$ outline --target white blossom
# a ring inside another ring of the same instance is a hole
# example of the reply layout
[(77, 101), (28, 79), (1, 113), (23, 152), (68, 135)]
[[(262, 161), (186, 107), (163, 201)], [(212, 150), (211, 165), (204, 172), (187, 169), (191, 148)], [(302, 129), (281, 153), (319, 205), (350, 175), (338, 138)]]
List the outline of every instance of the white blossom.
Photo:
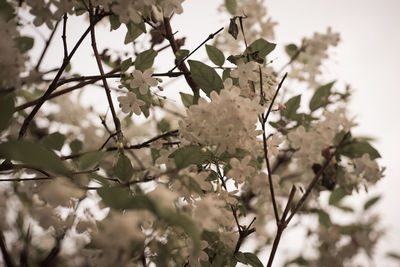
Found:
[(274, 133), (271, 137), (267, 139), (267, 141), (268, 155), (275, 156), (276, 156), (280, 153), (279, 152), (278, 148), (281, 143), (282, 143), (283, 139), (282, 137), (277, 134), (279, 133)]
[(169, 17), (173, 14), (171, 13), (181, 14), (183, 13), (182, 2), (185, 0), (161, 0), (161, 2), (160, 4), (163, 10), (163, 14), (165, 17)]
[(250, 177), (255, 171), (255, 168), (250, 165), (251, 156), (249, 155), (245, 157), (240, 161), (235, 158), (231, 158), (230, 163), (231, 167), (232, 165), (232, 169), (230, 169), (226, 175), (234, 180), (235, 182), (236, 187), (245, 181), (246, 177)]
[(187, 111), (187, 118), (180, 122), (180, 132), (186, 140), (207, 145), (216, 146), (218, 152), (228, 151), (229, 153), (233, 153), (238, 149), (244, 149), (258, 154), (262, 153), (260, 141), (257, 137), (262, 131), (256, 129), (256, 125), (258, 121), (258, 114), (262, 113), (262, 108), (259, 104), (259, 97), (252, 100), (240, 96), (240, 91), (237, 87), (230, 90), (222, 89), (219, 95), (214, 90), (211, 94), (211, 102), (200, 99), (198, 105), (192, 105)]
[(157, 86), (158, 82), (155, 78), (152, 77), (153, 71), (154, 70), (148, 69), (142, 73), (140, 70), (134, 70), (133, 74), (133, 78), (130, 83), (131, 88), (139, 88), (139, 90), (142, 95), (147, 93), (150, 87), (153, 86)]
[(231, 72), (231, 76), (239, 79), (239, 84), (241, 88), (246, 88), (244, 87), (248, 86), (248, 81), (255, 81), (259, 78), (258, 77), (257, 73), (255, 72), (254, 71), (256, 67), (256, 63), (252, 61), (247, 63), (244, 63), (242, 59), (237, 62), (237, 69), (232, 70)]
[(133, 112), (137, 115), (140, 115), (141, 113), (140, 105), (141, 106), (145, 105), (145, 102), (139, 99), (137, 99), (136, 94), (131, 92), (128, 92), (126, 96), (120, 96), (116, 99), (118, 100), (120, 104), (119, 105), (124, 113), (129, 113)]

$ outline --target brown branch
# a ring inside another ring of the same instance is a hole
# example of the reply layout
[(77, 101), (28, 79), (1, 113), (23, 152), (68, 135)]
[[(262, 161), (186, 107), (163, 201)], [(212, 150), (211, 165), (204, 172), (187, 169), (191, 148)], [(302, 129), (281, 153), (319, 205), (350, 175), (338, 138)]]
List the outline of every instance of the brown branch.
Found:
[(274, 188), (272, 178), (272, 173), (271, 169), (268, 155), (268, 151), (267, 140), (265, 132), (265, 120), (262, 124), (263, 136), (263, 144), (264, 156), (267, 168), (268, 174), (268, 180), (269, 186), (272, 202), (274, 213), (275, 218), (277, 226), (279, 223), (279, 216), (276, 202)]
[(45, 44), (44, 48), (35, 67), (35, 70), (38, 71), (44, 57), (47, 51), (52, 40), (60, 22), (61, 21), (57, 21), (54, 27), (54, 28)]
[[(46, 100), (54, 98), (65, 94), (81, 88), (87, 85), (92, 84), (100, 80), (104, 76), (98, 75), (94, 75), (96, 76), (86, 76), (86, 78), (90, 79), (90, 80), (79, 83), (78, 84), (73, 86), (53, 93), (48, 96)], [(41, 98), (39, 98), (20, 105), (16, 107), (16, 111), (19, 111), (35, 105), (39, 102)], [(82, 80), (86, 80), (85, 78), (81, 77), (78, 77), (74, 78), (70, 78), (68, 82), (78, 81)], [(116, 72), (120, 71), (120, 68), (116, 68), (105, 75), (107, 77), (112, 75)], [(61, 85), (66, 83), (65, 80), (58, 82), (56, 87), (58, 87)]]
[(344, 142), (350, 134), (350, 131), (344, 136), (340, 142), (335, 148), (334, 152), (330, 154), (328, 158), (324, 164), (318, 172), (314, 177), (308, 186), (305, 193), (303, 195), (291, 212), (290, 216), (286, 219), (288, 213), (296, 191), (295, 187), (293, 186), (286, 206), (283, 214), (281, 219), (280, 219), (278, 224), (277, 233), (275, 237), (268, 262), (267, 267), (271, 267), (275, 255), (280, 241), (281, 236), (284, 230), (290, 222), (291, 220), (303, 205), (314, 187), (318, 181), (322, 174), (329, 165), (332, 160), (336, 155), (338, 148), (342, 146)]
[(281, 218), (280, 219), (278, 223), (277, 231), (270, 254), (269, 259), (267, 265), (267, 267), (271, 267), (280, 241), (281, 235), (282, 237), (283, 232), (287, 226), (287, 224), (285, 221), (294, 197), (296, 190), (295, 186), (292, 186), (292, 187), (288, 200), (287, 204)]
[(307, 188), (306, 191), (295, 207), (292, 211), (289, 217), (286, 221), (287, 225), (290, 222), (293, 217), (303, 205), (309, 195), (317, 182), (322, 175), (325, 170), (329, 165), (331, 161), (336, 155), (337, 149), (342, 146), (344, 142), (350, 134), (350, 132), (347, 132), (344, 136), (340, 142), (336, 147), (333, 153), (330, 154), (329, 157), (310, 183)]
[(67, 13), (64, 13), (63, 18), (63, 31), (62, 38), (64, 50), (64, 61), (68, 56), (68, 52), (66, 38), (66, 30), (67, 20), (68, 18)]
[(305, 44), (303, 45), (302, 45), (290, 59), (289, 62), (288, 62), (280, 68), (280, 70), (276, 73), (279, 74), (284, 70), (284, 69), (290, 65), (298, 58), (302, 51), (303, 53), (307, 47), (307, 45)]
[[(195, 82), (191, 76), (188, 68), (184, 62), (183, 62), (178, 65), (178, 69), (181, 71), (185, 73), (184, 76), (188, 84), (191, 88), (193, 92), (194, 96), (194, 103), (196, 104), (200, 96), (199, 93), (200, 89), (196, 82)], [(166, 38), (169, 42), (174, 53), (175, 55), (178, 50), (178, 46), (174, 36), (172, 32), (172, 29), (170, 23), (170, 19), (165, 17), (164, 18), (164, 22)]]
[(270, 105), (265, 116), (263, 116), (263, 121), (264, 125), (266, 123), (273, 106), (273, 105), (280, 90), (288, 74), (287, 72), (286, 72), (278, 86), (278, 87), (274, 95)]
[[(96, 18), (95, 14), (92, 13), (92, 10), (89, 11), (90, 20), (90, 24), (94, 26), (90, 28), (91, 38), (91, 42), (93, 50), (98, 67), (100, 73), (102, 77), (102, 80), (106, 94), (108, 102), (111, 112), (115, 126), (115, 129), (118, 134), (118, 140), (122, 140), (122, 135), (120, 122), (116, 114), (116, 113), (111, 95), (111, 91), (108, 85), (106, 78), (104, 78), (105, 73), (103, 67), (97, 47), (95, 33), (95, 22)], [(89, 0), (89, 4), (91, 8), (91, 3)]]
[[(48, 176), (42, 177), (23, 178), (11, 178), (1, 179), (0, 177), (0, 182), (16, 182), (31, 181), (50, 180), (51, 180), (57, 177), (49, 174)], [(94, 169), (82, 171), (73, 172), (71, 175), (75, 175), (84, 174), (95, 172), (99, 170), (99, 168), (96, 168)], [(43, 170), (42, 172), (44, 172)]]
[(268, 180), (269, 186), (272, 202), (275, 218), (277, 225), (279, 224), (279, 217), (278, 210), (276, 202), (275, 195), (272, 178), (272, 172), (269, 160), (268, 154), (268, 150), (266, 132), (266, 123), (269, 115), (272, 109), (272, 107), (277, 96), (282, 86), (284, 81), (287, 76), (287, 72), (282, 79), (276, 91), (267, 111), (266, 115), (262, 114), (261, 119), (261, 124), (263, 132), (263, 144), (264, 156), (267, 168), (268, 174)]
[[(151, 143), (157, 140), (171, 136), (177, 135), (178, 134), (178, 130), (173, 130), (152, 138), (142, 143), (134, 145), (127, 146), (126, 144), (123, 148), (124, 149), (139, 149), (147, 147), (149, 147)], [(62, 156), (61, 159), (65, 160), (79, 157), (89, 152), (91, 151), (88, 151), (88, 152), (84, 152), (73, 154), (66, 156)], [(108, 152), (117, 150), (120, 147), (109, 147), (104, 151)], [(176, 142), (168, 142), (162, 145), (173, 145), (181, 143), (178, 141)]]
[(98, 21), (104, 16), (102, 15), (95, 18), (95, 19), (82, 35), (72, 50), (68, 57), (64, 59), (62, 64), (55, 77), (44, 94), (42, 96), (29, 115), (25, 119), (20, 129), (19, 134), (19, 139), (22, 139), (25, 135), (29, 125), (41, 107), (47, 99), (47, 98), (57, 87), (57, 83), (68, 64), (80, 45), (91, 30)]
[(206, 40), (205, 40), (199, 45), (190, 53), (178, 62), (176, 64), (169, 72), (171, 72), (177, 68), (177, 67), (194, 53), (207, 42), (210, 40), (211, 40), (220, 32), (225, 28), (223, 27), (216, 31), (216, 32), (209, 35)]
[(7, 249), (5, 239), (2, 231), (0, 231), (0, 247), (3, 257), (5, 265), (5, 266), (10, 267), (14, 267), (15, 265), (12, 259), (10, 254)]

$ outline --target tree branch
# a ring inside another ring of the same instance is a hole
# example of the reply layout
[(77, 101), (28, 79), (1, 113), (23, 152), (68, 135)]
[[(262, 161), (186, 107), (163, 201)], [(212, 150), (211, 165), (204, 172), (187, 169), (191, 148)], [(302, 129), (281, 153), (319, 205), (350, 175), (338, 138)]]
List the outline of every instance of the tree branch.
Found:
[(109, 87), (106, 79), (104, 76), (104, 71), (100, 57), (97, 47), (95, 33), (95, 23), (96, 17), (92, 10), (91, 2), (89, 1), (90, 8), (89, 12), (90, 20), (90, 24), (94, 26), (90, 29), (91, 35), (91, 42), (93, 50), (95, 56), (99, 71), (102, 77), (102, 80), (106, 94), (108, 102), (111, 112), (115, 126), (115, 129), (118, 134), (118, 140), (122, 140), (122, 134), (121, 129), (120, 122), (116, 114), (111, 95), (111, 91)]
[(174, 70), (182, 63), (194, 53), (207, 42), (212, 39), (220, 32), (225, 28), (223, 27), (214, 33), (209, 35), (206, 40), (205, 40), (190, 53), (178, 62), (176, 64), (169, 72), (172, 72)]
[(4, 236), (2, 231), (0, 231), (0, 248), (3, 256), (4, 262), (5, 263), (7, 267), (14, 267), (15, 265), (7, 249)]
[(41, 107), (47, 99), (47, 98), (57, 87), (57, 83), (66, 67), (82, 42), (89, 33), (94, 25), (103, 18), (103, 15), (96, 17), (95, 19), (82, 35), (67, 58), (63, 60), (63, 62), (55, 77), (50, 85), (46, 91), (37, 103), (34, 108), (31, 112), (25, 119), (20, 129), (19, 134), (19, 139), (22, 139), (25, 135), (29, 125)]
[(37, 71), (38, 71), (44, 57), (47, 51), (55, 33), (57, 29), (60, 22), (61, 21), (57, 21), (54, 27), (54, 28), (45, 44), (44, 48), (35, 67), (34, 69)]
[[(181, 62), (178, 66), (179, 70), (185, 73), (184, 76), (188, 84), (191, 88), (193, 92), (194, 96), (194, 103), (196, 104), (200, 96), (199, 93), (200, 88), (191, 76), (188, 68), (184, 62)], [(176, 42), (175, 38), (172, 32), (172, 29), (170, 23), (170, 19), (165, 17), (164, 18), (164, 22), (166, 38), (169, 42), (174, 53), (175, 54), (178, 50), (178, 46)]]
[(67, 20), (68, 18), (67, 13), (64, 13), (63, 18), (63, 32), (62, 36), (64, 51), (64, 61), (68, 56), (68, 52), (66, 38), (66, 30)]
[[(151, 143), (157, 140), (171, 136), (177, 135), (178, 134), (178, 130), (173, 130), (175, 131), (170, 131), (160, 135), (152, 138), (142, 143), (135, 145), (124, 146), (123, 149), (139, 149), (147, 147), (149, 147)], [(77, 158), (89, 152), (82, 152), (80, 153), (73, 154), (66, 156), (62, 156), (61, 159), (65, 160), (70, 159)], [(109, 147), (105, 149), (106, 152), (118, 150), (120, 148), (115, 146), (113, 147)], [(175, 142), (169, 142), (162, 145), (173, 145), (178, 144), (181, 142), (179, 141)]]
[(344, 136), (340, 142), (336, 147), (333, 153), (330, 154), (329, 157), (321, 168), (318, 172), (314, 177), (308, 186), (306, 191), (291, 212), (290, 216), (286, 219), (288, 213), (296, 191), (295, 187), (293, 185), (289, 197), (288, 202), (282, 215), (282, 217), (279, 221), (276, 234), (270, 254), (268, 262), (267, 267), (271, 267), (283, 232), (293, 217), (303, 205), (322, 174), (329, 165), (331, 161), (336, 155), (338, 148), (342, 146), (344, 142), (350, 134), (348, 131)]

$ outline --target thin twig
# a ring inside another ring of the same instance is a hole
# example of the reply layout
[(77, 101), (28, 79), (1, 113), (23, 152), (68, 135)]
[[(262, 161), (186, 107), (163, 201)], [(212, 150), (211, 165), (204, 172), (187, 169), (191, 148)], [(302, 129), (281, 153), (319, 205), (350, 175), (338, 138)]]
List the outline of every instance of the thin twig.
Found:
[(284, 81), (287, 76), (287, 72), (282, 79), (269, 106), (268, 110), (265, 117), (262, 113), (261, 120), (261, 124), (263, 132), (263, 144), (264, 156), (267, 168), (268, 174), (268, 180), (271, 197), (276, 223), (278, 226), (279, 222), (279, 217), (278, 210), (276, 202), (274, 188), (272, 178), (272, 172), (269, 160), (268, 154), (268, 150), (266, 132), (266, 123), (277, 95), (278, 95), (279, 91), (282, 86)]
[[(139, 149), (147, 147), (149, 147), (151, 143), (160, 139), (165, 138), (170, 136), (174, 136), (178, 134), (178, 130), (173, 130), (152, 138), (142, 143), (134, 145), (126, 145), (122, 148), (125, 149)], [(86, 152), (82, 152), (66, 156), (62, 156), (61, 159), (65, 160), (79, 157), (89, 152), (91, 151)], [(109, 147), (104, 150), (107, 152), (114, 151), (120, 148), (118, 147)], [(176, 141), (178, 142), (168, 142), (162, 145), (175, 145), (180, 143), (180, 141)]]
[(308, 196), (311, 192), (318, 180), (322, 175), (326, 168), (328, 167), (332, 160), (336, 155), (337, 149), (341, 147), (342, 146), (344, 142), (350, 134), (350, 132), (347, 132), (344, 136), (340, 142), (336, 147), (333, 153), (330, 154), (328, 159), (317, 173), (313, 179), (308, 186), (305, 193), (304, 194), (292, 211), (290, 215), (286, 221), (287, 225), (290, 222), (293, 217), (303, 205), (306, 200)]
[[(115, 130), (118, 134), (118, 140), (122, 140), (122, 134), (121, 129), (120, 122), (116, 114), (116, 113), (111, 95), (111, 91), (108, 85), (106, 78), (104, 78), (105, 73), (103, 67), (97, 47), (95, 33), (95, 16), (92, 12), (92, 10), (89, 11), (90, 20), (90, 24), (94, 26), (90, 29), (91, 35), (91, 42), (93, 50), (99, 71), (101, 75), (102, 76), (103, 76), (102, 80), (106, 94), (108, 102), (111, 112), (115, 126)], [(90, 0), (89, 4), (92, 8)]]
[(277, 73), (279, 75), (284, 69), (290, 65), (298, 58), (302, 51), (303, 52), (304, 52), (307, 46), (308, 45), (302, 45), (290, 59), (286, 64), (281, 67)]
[(266, 123), (268, 118), (271, 111), (276, 98), (286, 78), (288, 73), (286, 72), (278, 86), (278, 87), (274, 95), (270, 105), (265, 116), (263, 116), (263, 123)]
[(53, 81), (49, 86), (45, 93), (44, 93), (31, 112), (25, 119), (20, 129), (18, 138), (21, 139), (25, 136), (27, 130), (30, 123), (33, 119), (41, 107), (47, 99), (47, 98), (57, 87), (57, 83), (68, 64), (80, 45), (91, 30), (98, 21), (100, 21), (103, 16), (98, 16), (90, 25), (82, 35), (66, 59), (64, 60)]
[[(188, 84), (191, 88), (194, 95), (194, 99), (193, 100), (194, 104), (196, 104), (200, 96), (199, 93), (200, 89), (196, 82), (195, 82), (191, 76), (188, 68), (185, 63), (186, 62), (181, 62), (178, 66), (179, 70), (185, 73), (184, 76)], [(176, 42), (175, 38), (172, 32), (172, 29), (170, 23), (170, 19), (165, 17), (164, 18), (165, 36), (166, 38), (169, 42), (174, 53), (175, 55), (178, 50), (178, 46)]]
[(62, 36), (64, 51), (64, 60), (68, 57), (68, 53), (66, 37), (66, 30), (67, 20), (68, 18), (67, 13), (64, 13), (63, 18), (63, 32)]
[(3, 256), (4, 262), (7, 267), (14, 267), (15, 265), (13, 261), (9, 252), (8, 252), (4, 236), (2, 231), (0, 231), (0, 248)]
[(57, 29), (60, 22), (61, 21), (57, 21), (47, 41), (46, 42), (43, 50), (35, 67), (35, 70), (38, 71), (44, 57), (47, 51), (55, 33)]
[[(57, 97), (81, 88), (87, 85), (92, 84), (100, 80), (104, 76), (98, 75), (94, 75), (96, 76), (85, 76), (88, 77), (93, 77), (92, 79), (82, 82), (78, 83), (78, 84), (73, 86), (50, 94), (47, 98), (47, 100), (50, 99)], [(15, 108), (17, 112), (18, 111), (22, 110), (35, 105), (39, 102), (41, 98), (37, 98), (39, 99), (36, 99), (20, 105)], [(117, 68), (104, 75), (107, 77), (112, 75), (116, 72), (121, 71), (119, 70), (121, 69)], [(56, 87), (58, 88), (62, 84), (66, 83), (64, 79), (58, 83)], [(73, 81), (78, 81), (83, 77), (79, 77), (77, 78), (71, 78), (70, 82), (72, 79), (76, 79)], [(86, 79), (81, 79), (84, 80)]]
[(179, 65), (192, 55), (194, 53), (207, 42), (210, 40), (211, 40), (220, 32), (225, 28), (223, 27), (216, 31), (216, 32), (209, 35), (206, 40), (205, 40), (199, 45), (190, 53), (178, 62), (176, 64), (169, 72), (171, 72), (176, 69)]
[(342, 139), (335, 149), (330, 155), (328, 159), (327, 159), (325, 163), (314, 177), (308, 186), (305, 193), (303, 195), (291, 212), (290, 216), (286, 220), (286, 217), (290, 209), (296, 190), (294, 186), (292, 187), (287, 204), (280, 220), (278, 224), (277, 231), (273, 244), (270, 254), (268, 262), (267, 267), (271, 267), (283, 232), (293, 217), (303, 205), (322, 174), (329, 165), (332, 160), (336, 155), (338, 148), (342, 146), (344, 142), (350, 134), (349, 131)]
[(268, 180), (269, 186), (272, 202), (274, 213), (277, 226), (279, 223), (279, 218), (277, 206), (275, 196), (274, 188), (272, 178), (272, 173), (271, 169), (268, 155), (268, 151), (267, 140), (265, 132), (265, 122), (262, 123), (263, 137), (263, 144), (264, 156), (267, 168), (268, 174)]

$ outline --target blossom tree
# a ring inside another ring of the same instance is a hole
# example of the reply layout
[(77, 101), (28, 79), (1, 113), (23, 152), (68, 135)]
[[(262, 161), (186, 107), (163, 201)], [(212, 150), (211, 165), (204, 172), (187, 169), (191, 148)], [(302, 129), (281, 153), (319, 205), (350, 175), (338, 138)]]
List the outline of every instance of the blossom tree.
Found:
[[(373, 249), (381, 234), (377, 217), (368, 210), (380, 197), (372, 197), (358, 210), (344, 204), (343, 199), (373, 185), (383, 177), (383, 169), (375, 162), (380, 155), (367, 138), (354, 136), (351, 131), (356, 124), (346, 110), (352, 90), (333, 81), (326, 81), (321, 68), (328, 56), (329, 48), (339, 44), (339, 34), (331, 30), (285, 44), (273, 44), (275, 23), (261, 0), (224, 0), (219, 12), (228, 12), (231, 17), (225, 28), (220, 27), (196, 47), (185, 48), (185, 39), (171, 25), (171, 20), (183, 12), (182, 0), (0, 0), (0, 30), (3, 37), (0, 41), (0, 244), (4, 266), (235, 266), (240, 263), (255, 266), (273, 266), (275, 256), (280, 254), (280, 239), (289, 227), (307, 228), (306, 242), (310, 240), (310, 252), (301, 250), (299, 255), (286, 254), (286, 266), (354, 266), (358, 254), (373, 255)], [(127, 54), (110, 48), (99, 51), (96, 30), (106, 25), (112, 31), (126, 27), (124, 44), (129, 48)], [(90, 39), (96, 76), (72, 65), (75, 54), (85, 39)], [(45, 56), (57, 33), (61, 30), (63, 45), (59, 50), (64, 59), (56, 69), (45, 68)], [(107, 110), (101, 113), (81, 104), (81, 91), (91, 86), (89, 95), (102, 93), (108, 104)], [(68, 19), (81, 15), (88, 26), (71, 48), (68, 44)], [(37, 60), (33, 60), (32, 48), (38, 38), (22, 34), (29, 27), (47, 29), (48, 37)], [(287, 65), (276, 66), (269, 54), (275, 49), (284, 49), (287, 54)], [(169, 71), (157, 72), (157, 57), (162, 54), (170, 55)], [(169, 82), (183, 77), (190, 92), (178, 92)], [(196, 52), (205, 49), (209, 59), (196, 61)], [(332, 214), (344, 213), (352, 219), (344, 222)], [(312, 94), (294, 94), (293, 87), (299, 87)], [(170, 97), (180, 98), (180, 103), (171, 102)], [(259, 257), (264, 253), (267, 260), (263, 264)], [(118, 87), (112, 87), (110, 80), (118, 81)], [(303, 217), (310, 223), (302, 225)]]

